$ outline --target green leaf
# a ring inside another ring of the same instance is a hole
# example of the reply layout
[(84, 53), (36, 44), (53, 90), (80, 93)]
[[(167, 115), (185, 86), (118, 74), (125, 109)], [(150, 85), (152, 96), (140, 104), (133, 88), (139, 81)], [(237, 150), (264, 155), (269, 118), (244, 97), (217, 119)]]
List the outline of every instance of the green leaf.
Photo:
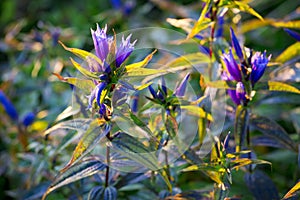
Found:
[(98, 79), (98, 76), (94, 73), (91, 72), (83, 67), (78, 63), (71, 58), (70, 59), (75, 68), (79, 71), (84, 75), (89, 78), (93, 78)]
[(80, 58), (84, 60), (89, 59), (87, 58), (92, 58), (94, 60), (100, 65), (102, 66), (103, 64), (101, 60), (95, 55), (91, 53), (84, 50), (79, 49), (75, 48), (71, 48), (67, 47), (60, 41), (59, 42), (63, 47), (66, 50), (74, 54)]
[(181, 19), (167, 18), (166, 21), (171, 24), (171, 25), (176, 27), (179, 28), (183, 29), (186, 33), (190, 33), (193, 27), (192, 24), (195, 20), (190, 18)]
[(156, 54), (157, 50), (155, 50), (150, 54), (142, 61), (128, 65), (125, 67), (127, 72), (129, 72), (133, 70), (133, 71), (141, 68), (147, 65), (152, 58), (155, 52)]
[(69, 121), (64, 121), (60, 123), (59, 123), (48, 129), (44, 132), (43, 136), (47, 136), (52, 133), (58, 130), (59, 129), (66, 129), (75, 130), (81, 132), (85, 132), (88, 128), (89, 127), (92, 120), (90, 119), (86, 119), (76, 118), (78, 119), (67, 120)]
[(177, 123), (175, 118), (169, 115), (167, 115), (165, 125), (166, 129), (168, 133), (171, 137), (173, 139), (177, 136), (178, 130), (178, 123)]
[(193, 53), (184, 55), (177, 58), (168, 63), (167, 66), (171, 68), (179, 67), (183, 66), (188, 67), (193, 67), (199, 64), (208, 63), (210, 62), (210, 57), (209, 59), (208, 55), (198, 52), (197, 53)]
[(193, 37), (197, 34), (202, 30), (206, 29), (210, 24), (210, 22), (211, 20), (205, 17), (205, 16), (208, 11), (208, 10), (212, 3), (212, 0), (208, 0), (205, 5), (202, 11), (201, 12), (199, 19), (197, 21), (191, 31), (187, 37), (187, 38), (191, 38)]
[(299, 29), (300, 27), (300, 20), (290, 21), (276, 21), (272, 19), (266, 19), (265, 17), (264, 21), (258, 20), (256, 19), (247, 21), (243, 23), (241, 28), (241, 32), (244, 33), (254, 30), (261, 27), (269, 25), (279, 28), (294, 28)]
[(103, 137), (105, 137), (110, 130), (110, 125), (109, 125), (104, 122), (99, 120), (100, 119), (95, 119), (95, 120), (91, 122), (89, 127), (80, 140), (76, 147), (74, 151), (71, 159), (65, 167), (61, 170), (62, 172), (66, 170), (73, 164), (79, 160), (92, 150), (98, 143)]
[(263, 134), (275, 139), (277, 141), (284, 144), (284, 146), (289, 147), (289, 149), (294, 151), (297, 152), (298, 150), (296, 146), (296, 145), (283, 128), (274, 121), (265, 117), (259, 116), (251, 116), (251, 121), (250, 119), (251, 125), (252, 127), (262, 132)]
[(92, 157), (90, 157), (79, 163), (72, 166), (65, 171), (58, 174), (58, 175), (47, 190), (43, 197), (44, 200), (48, 194), (57, 189), (61, 187), (79, 180), (84, 178), (95, 174), (100, 172), (101, 171), (105, 168), (105, 165), (103, 164), (98, 160)]
[(284, 63), (293, 58), (297, 56), (300, 56), (300, 42), (295, 42), (297, 43), (293, 44), (286, 49), (277, 57), (275, 61), (277, 62)]
[(238, 159), (232, 160), (231, 163), (231, 169), (239, 168), (245, 166), (255, 164), (267, 164), (272, 165), (272, 163), (267, 161), (255, 159), (244, 158), (240, 158)]
[(89, 193), (88, 196), (88, 200), (102, 199), (101, 198), (104, 191), (104, 187), (102, 186), (97, 186), (93, 188), (92, 189)]
[(249, 112), (247, 108), (241, 105), (239, 105), (236, 110), (235, 121), (234, 127), (234, 131), (235, 135), (234, 135), (236, 142), (236, 151), (238, 152), (242, 150), (244, 146), (245, 140), (247, 135), (247, 131), (249, 122)]
[(296, 195), (295, 193), (300, 190), (300, 181), (295, 185), (293, 186), (283, 198), (283, 200), (289, 199), (290, 198)]
[(152, 84), (152, 82), (148, 82), (148, 83), (143, 84), (139, 86), (135, 86), (133, 87), (137, 90), (142, 90), (146, 88), (150, 85)]
[(192, 105), (188, 105), (186, 106), (180, 106), (181, 109), (186, 110), (190, 113), (188, 114), (191, 114), (197, 116), (201, 118), (205, 118), (211, 121), (213, 121), (213, 119), (210, 113), (205, 112), (202, 107)]
[(141, 68), (135, 68), (137, 69), (133, 69), (129, 71), (128, 70), (125, 76), (130, 77), (149, 76), (150, 75), (162, 75), (168, 72), (166, 70), (158, 69)]
[(103, 199), (106, 200), (116, 200), (117, 198), (117, 192), (116, 188), (112, 186), (109, 186), (105, 188), (104, 193)]

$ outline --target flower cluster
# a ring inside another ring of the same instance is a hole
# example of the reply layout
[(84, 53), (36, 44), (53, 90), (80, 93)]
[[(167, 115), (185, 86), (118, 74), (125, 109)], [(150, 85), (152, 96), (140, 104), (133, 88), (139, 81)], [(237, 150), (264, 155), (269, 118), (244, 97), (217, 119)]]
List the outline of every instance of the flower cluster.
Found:
[(121, 44), (117, 48), (113, 38), (106, 35), (107, 30), (107, 26), (101, 29), (97, 23), (97, 28), (95, 31), (91, 29), (92, 38), (94, 43), (95, 53), (102, 63), (97, 62), (91, 58), (88, 59), (89, 70), (92, 72), (96, 72), (100, 74), (99, 76), (99, 80), (94, 80), (95, 85), (96, 85), (89, 96), (88, 103), (88, 109), (92, 108), (95, 100), (99, 109), (100, 116), (103, 116), (106, 112), (107, 108), (103, 101), (104, 98), (102, 97), (103, 91), (116, 82), (119, 74), (117, 72), (122, 66), (124, 62), (129, 56), (133, 52), (136, 41), (130, 43), (131, 34), (125, 40), (123, 35)]
[(237, 82), (235, 90), (229, 90), (227, 91), (233, 102), (238, 105), (244, 103), (248, 102), (250, 98), (249, 90), (245, 90), (245, 85), (249, 86), (254, 87), (255, 83), (261, 78), (271, 57), (271, 54), (268, 58), (266, 55), (266, 50), (264, 53), (256, 52), (253, 56), (251, 51), (250, 57), (245, 56), (236, 36), (232, 28), (230, 28), (230, 32), (232, 45), (235, 51), (239, 61), (236, 61), (230, 48), (229, 53), (223, 53), (222, 59), (226, 67), (226, 71), (223, 71), (221, 78), (227, 81), (235, 81)]
[(149, 90), (152, 96), (152, 98), (147, 98), (161, 105), (165, 108), (168, 115), (170, 115), (172, 109), (176, 107), (177, 103), (173, 104), (177, 101), (172, 101), (178, 97), (183, 97), (185, 93), (187, 85), (188, 80), (190, 76), (189, 72), (183, 79), (180, 84), (176, 86), (174, 91), (171, 97), (168, 96), (168, 94), (166, 85), (164, 77), (162, 75), (161, 81), (161, 85), (158, 85), (158, 89), (156, 92), (154, 89), (151, 85), (149, 86), (148, 87)]

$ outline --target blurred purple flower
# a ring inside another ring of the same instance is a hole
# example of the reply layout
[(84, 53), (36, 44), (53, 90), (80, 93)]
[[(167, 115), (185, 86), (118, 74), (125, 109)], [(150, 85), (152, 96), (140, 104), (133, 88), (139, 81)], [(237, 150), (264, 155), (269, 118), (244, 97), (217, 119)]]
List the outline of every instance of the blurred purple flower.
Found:
[(218, 16), (218, 23), (216, 32), (215, 36), (216, 38), (224, 36), (223, 35), (224, 21), (224, 16), (220, 16), (219, 18)]
[(6, 112), (12, 120), (17, 121), (18, 119), (18, 114), (14, 106), (1, 90), (0, 91), (0, 102), (4, 108)]
[(132, 97), (131, 110), (133, 113), (137, 113), (138, 109), (138, 104), (139, 96), (140, 92), (138, 90), (137, 93), (136, 91)]
[(237, 38), (232, 28), (230, 26), (230, 32), (232, 45), (236, 52), (237, 56), (238, 56), (240, 61), (242, 62), (244, 59), (243, 52), (240, 46)]
[(26, 127), (30, 125), (34, 122), (35, 116), (36, 115), (32, 112), (28, 112), (30, 113), (27, 113), (24, 117), (22, 121), (23, 125)]
[(184, 78), (180, 84), (176, 89), (174, 93), (174, 95), (178, 97), (182, 97), (184, 96), (187, 85), (187, 82), (190, 76), (190, 73), (188, 73)]
[(241, 71), (240, 68), (234, 58), (232, 52), (232, 50), (230, 49), (228, 54), (223, 54), (222, 58), (225, 63), (227, 69), (230, 75), (231, 75), (233, 79), (237, 81), (241, 81), (242, 79)]
[(299, 33), (286, 28), (285, 27), (284, 31), (287, 32), (287, 33), (298, 41), (300, 41), (300, 34)]
[(95, 50), (97, 57), (98, 57), (103, 61), (105, 60), (109, 52), (109, 47), (112, 41), (112, 39), (111, 37), (107, 37), (106, 33), (107, 31), (107, 24), (102, 30), (97, 23), (97, 27), (96, 31), (95, 31), (91, 29), (91, 32), (94, 44)]
[(259, 53), (261, 52), (257, 52), (252, 56), (251, 60), (252, 70), (250, 75), (250, 79), (253, 85), (254, 84), (262, 77), (262, 76), (271, 57), (271, 55), (268, 57), (266, 57), (266, 52), (265, 50), (263, 54)]
[(137, 40), (133, 41), (135, 42), (130, 43), (131, 33), (126, 39), (125, 41), (124, 36), (122, 38), (122, 42), (119, 47), (116, 51), (116, 66), (118, 69), (121, 65), (128, 57), (132, 52), (134, 50), (134, 46)]

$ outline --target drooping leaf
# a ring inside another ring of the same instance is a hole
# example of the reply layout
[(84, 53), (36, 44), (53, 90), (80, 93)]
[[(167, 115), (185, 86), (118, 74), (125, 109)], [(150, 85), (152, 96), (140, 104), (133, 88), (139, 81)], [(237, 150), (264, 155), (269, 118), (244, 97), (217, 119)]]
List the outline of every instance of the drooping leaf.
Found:
[(85, 93), (89, 94), (91, 91), (95, 86), (95, 85), (92, 81), (87, 79), (83, 79), (72, 77), (63, 77), (58, 74), (54, 73), (53, 74), (58, 77), (61, 81), (66, 82), (75, 86), (80, 89), (82, 89)]
[(91, 72), (83, 67), (81, 65), (71, 58), (70, 59), (75, 68), (84, 75), (89, 78), (93, 78), (98, 79), (98, 77), (95, 73)]
[(117, 192), (116, 188), (112, 186), (109, 186), (105, 188), (104, 193), (104, 198), (102, 199), (107, 200), (116, 200), (117, 198)]
[(280, 143), (283, 143), (285, 147), (287, 147), (291, 150), (293, 150), (297, 152), (297, 148), (295, 144), (283, 128), (274, 121), (265, 117), (259, 116), (251, 116), (250, 125), (254, 128), (260, 131), (265, 135), (275, 139), (276, 140)]
[(251, 192), (255, 198), (255, 199), (260, 200), (271, 199), (278, 200), (280, 199), (275, 185), (271, 179), (266, 175), (262, 172), (258, 170), (256, 170), (252, 173), (247, 172), (244, 177), (244, 179), (248, 188)]
[(298, 181), (298, 183), (291, 188), (288, 192), (283, 198), (283, 200), (289, 199), (290, 198), (296, 195), (296, 191), (297, 193), (300, 189), (300, 181)]
[(197, 53), (193, 53), (184, 55), (173, 60), (167, 64), (168, 67), (173, 68), (185, 66), (186, 67), (194, 67), (200, 64), (209, 63), (210, 61), (210, 57), (209, 59), (208, 55), (198, 52)]
[(187, 110), (189, 114), (197, 116), (201, 118), (205, 118), (209, 120), (209, 121), (213, 121), (213, 119), (210, 113), (205, 112), (202, 107), (192, 105), (188, 105), (186, 106), (181, 106), (180, 108), (184, 110)]
[(127, 72), (134, 71), (141, 68), (146, 66), (152, 58), (155, 52), (156, 54), (157, 50), (155, 50), (150, 54), (143, 60), (139, 62), (128, 65), (125, 67)]
[(300, 90), (295, 87), (285, 83), (281, 82), (271, 81), (267, 81), (269, 82), (260, 82), (256, 84), (256, 89), (259, 90), (279, 91), (282, 92), (288, 92), (300, 94)]
[(277, 148), (290, 149), (290, 146), (285, 143), (283, 143), (279, 140), (277, 140), (269, 136), (268, 136), (262, 135), (264, 136), (256, 136), (251, 138), (251, 144), (254, 146), (266, 146), (273, 147)]
[(47, 190), (43, 197), (44, 200), (48, 194), (53, 191), (61, 187), (74, 182), (81, 179), (92, 175), (98, 173), (104, 169), (105, 165), (98, 160), (92, 157), (90, 157), (81, 162), (74, 165), (69, 168), (63, 172), (59, 173), (58, 175)]
[(75, 106), (68, 106), (65, 110), (58, 115), (55, 120), (57, 122), (67, 118), (76, 114), (80, 111), (80, 108), (79, 108)]
[(275, 61), (277, 62), (284, 63), (293, 58), (297, 56), (300, 56), (300, 42), (297, 42), (293, 44), (286, 49), (277, 57)]
[(71, 159), (65, 167), (61, 170), (62, 172), (68, 169), (71, 165), (75, 163), (82, 158), (94, 148), (102, 138), (104, 138), (110, 130), (111, 126), (103, 122), (98, 120), (100, 119), (96, 119), (91, 122), (89, 127), (80, 140), (76, 147), (74, 151)]
[(206, 13), (207, 13), (210, 6), (211, 6), (212, 0), (208, 0), (205, 5), (201, 12), (199, 19), (197, 21), (193, 27), (191, 31), (187, 37), (188, 38), (192, 38), (201, 31), (209, 27), (211, 20), (205, 17)]
[(259, 20), (255, 19), (244, 22), (241, 27), (241, 31), (242, 33), (246, 33), (246, 32), (254, 30), (261, 27), (269, 25), (279, 28), (300, 28), (300, 20), (290, 21), (279, 21), (272, 19), (265, 18), (264, 21)]
[(102, 186), (97, 186), (93, 188), (92, 189), (89, 193), (88, 196), (88, 200), (102, 199), (101, 198), (101, 197), (104, 191), (104, 187)]
[(85, 132), (88, 128), (92, 120), (90, 119), (86, 119), (76, 118), (78, 119), (74, 119), (66, 121), (61, 122), (53, 126), (45, 131), (43, 135), (46, 136), (58, 130), (59, 129), (67, 129), (74, 130), (82, 132)]
[(102, 66), (103, 64), (101, 60), (95, 55), (91, 53), (84, 50), (79, 49), (75, 48), (71, 48), (67, 47), (60, 41), (59, 42), (63, 47), (66, 50), (74, 54), (80, 58), (84, 60), (88, 59), (86, 58), (91, 58), (95, 60), (98, 64)]
[(142, 68), (137, 68), (133, 69), (127, 72), (125, 76), (128, 77), (137, 77), (141, 76), (158, 75), (162, 75), (167, 73), (167, 71), (162, 69), (158, 69)]

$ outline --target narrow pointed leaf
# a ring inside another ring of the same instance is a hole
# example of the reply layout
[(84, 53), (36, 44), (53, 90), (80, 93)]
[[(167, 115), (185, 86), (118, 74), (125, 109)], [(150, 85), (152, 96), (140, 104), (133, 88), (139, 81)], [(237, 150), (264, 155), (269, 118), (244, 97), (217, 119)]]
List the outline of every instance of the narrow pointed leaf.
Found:
[(250, 125), (254, 128), (260, 131), (265, 135), (273, 138), (281, 143), (282, 143), (291, 150), (297, 151), (298, 150), (295, 144), (283, 128), (274, 121), (265, 117), (259, 116), (251, 116), (251, 121)]
[(289, 198), (294, 196), (297, 194), (294, 194), (300, 190), (300, 181), (295, 185), (293, 186), (283, 198), (283, 200), (289, 199)]
[(141, 68), (135, 68), (137, 69), (133, 69), (127, 72), (125, 76), (130, 77), (132, 77), (147, 76), (152, 75), (162, 75), (168, 72), (166, 70), (158, 69)]
[(288, 84), (281, 82), (273, 81), (269, 81), (267, 82), (258, 82), (256, 85), (255, 89), (259, 91), (260, 90), (278, 91), (283, 92), (288, 92), (300, 94), (300, 90), (295, 87)]
[(60, 41), (59, 42), (63, 47), (66, 50), (74, 54), (80, 58), (84, 60), (85, 60), (89, 57), (93, 59), (101, 65), (103, 65), (102, 61), (95, 55), (91, 53), (84, 50), (79, 49), (75, 48), (71, 48), (67, 47)]
[(128, 65), (125, 67), (127, 72), (131, 72), (130, 71), (138, 69), (144, 67), (149, 63), (152, 58), (155, 52), (156, 54), (157, 50), (155, 50), (150, 54), (143, 60), (139, 62)]
[(197, 21), (191, 31), (187, 37), (187, 38), (191, 38), (195, 36), (197, 34), (202, 30), (203, 30), (209, 26), (209, 24), (207, 24), (211, 21), (210, 20), (205, 18), (206, 13), (208, 12), (209, 8), (211, 5), (212, 0), (208, 0), (205, 5), (201, 12), (199, 19)]
[(264, 136), (258, 136), (252, 137), (251, 142), (252, 145), (255, 146), (266, 146), (285, 149), (290, 149), (290, 146), (285, 143), (268, 136), (262, 135)]
[(237, 151), (239, 151), (243, 149), (243, 148), (247, 133), (247, 129), (249, 121), (249, 112), (247, 108), (243, 106), (239, 105), (236, 110), (235, 122), (234, 127), (234, 131), (235, 135), (234, 136), (236, 141), (236, 145)]
[(198, 52), (197, 53), (193, 53), (184, 55), (173, 60), (166, 65), (171, 68), (186, 66), (184, 67), (194, 67), (200, 64), (210, 63), (210, 58), (205, 54)]
[(258, 13), (246, 3), (244, 2), (237, 1), (233, 1), (232, 4), (232, 5), (240, 10), (240, 11), (249, 13), (250, 14), (254, 16), (263, 21), (264, 20), (262, 16)]
[(91, 72), (83, 67), (78, 63), (71, 58), (70, 59), (75, 68), (79, 71), (84, 75), (89, 78), (93, 78), (98, 79), (98, 76), (95, 74)]
[(272, 163), (267, 161), (254, 159), (244, 158), (238, 158), (240, 159), (236, 159), (232, 161), (231, 160), (231, 164), (234, 166), (231, 166), (231, 169), (239, 168), (241, 167), (250, 165), (255, 164), (267, 164), (272, 165)]
[(228, 81), (219, 80), (215, 81), (207, 82), (206, 85), (213, 88), (224, 89), (228, 89), (235, 90), (235, 87)]
[(89, 127), (80, 140), (76, 147), (74, 151), (71, 159), (67, 165), (61, 170), (62, 172), (68, 169), (71, 165), (75, 163), (82, 158), (94, 148), (103, 137), (105, 137), (110, 130), (110, 126), (106, 124), (104, 123), (106, 122), (101, 122), (97, 119), (94, 119), (96, 120), (92, 121)]
[(293, 44), (286, 49), (277, 57), (275, 61), (277, 62), (284, 63), (293, 58), (297, 56), (300, 56), (300, 42), (297, 42)]
[(205, 118), (211, 121), (213, 121), (213, 119), (210, 113), (205, 112), (202, 107), (192, 105), (188, 105), (186, 106), (181, 106), (180, 108), (184, 110), (187, 110), (189, 113), (190, 114), (197, 116), (201, 118)]
[(104, 169), (105, 165), (103, 164), (98, 160), (92, 157), (74, 165), (58, 175), (53, 182), (49, 188), (48, 188), (46, 193), (44, 194), (43, 199), (45, 199), (48, 194), (53, 191), (61, 187), (74, 182), (81, 179), (92, 175), (98, 173)]

